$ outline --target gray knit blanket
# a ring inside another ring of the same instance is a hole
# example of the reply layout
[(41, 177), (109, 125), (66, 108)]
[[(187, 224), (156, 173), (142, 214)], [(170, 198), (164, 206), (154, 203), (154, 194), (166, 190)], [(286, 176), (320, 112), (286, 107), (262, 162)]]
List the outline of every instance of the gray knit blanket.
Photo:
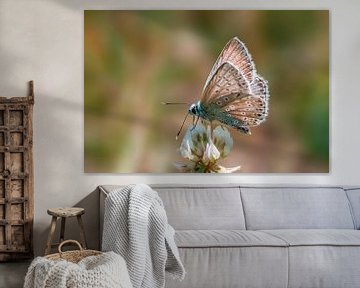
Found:
[(185, 275), (185, 271), (180, 259), (178, 249), (174, 240), (174, 229), (168, 224), (166, 213), (164, 209), (162, 201), (156, 191), (152, 190), (149, 186), (142, 184), (123, 187), (110, 193), (105, 202), (104, 224), (102, 246), (102, 251), (113, 251), (121, 255), (126, 261), (131, 281), (134, 288), (161, 288), (165, 287), (165, 271), (171, 275), (174, 279), (182, 280)]
[(112, 252), (108, 252), (100, 255), (87, 257), (83, 259), (77, 264), (63, 260), (50, 260), (44, 257), (39, 257), (35, 258), (28, 269), (25, 279), (24, 288), (87, 288), (91, 287), (102, 288), (132, 288), (129, 276), (124, 259), (120, 256)]

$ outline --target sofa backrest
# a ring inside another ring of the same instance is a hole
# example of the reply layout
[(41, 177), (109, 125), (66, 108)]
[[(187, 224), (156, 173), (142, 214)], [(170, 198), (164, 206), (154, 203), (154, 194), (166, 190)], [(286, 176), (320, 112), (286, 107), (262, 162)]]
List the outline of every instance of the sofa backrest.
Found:
[[(163, 201), (169, 222), (176, 230), (232, 230), (293, 229), (356, 229), (360, 229), (360, 188), (345, 191), (342, 187), (298, 187), (240, 186), (232, 185), (228, 186), (206, 185), (151, 185), (153, 189), (157, 191)], [(117, 186), (101, 186), (106, 193), (111, 193)]]
[(357, 188), (352, 188), (346, 189), (346, 192), (351, 205), (352, 210), (356, 229), (360, 229), (360, 189), (359, 187)]
[(346, 194), (342, 188), (332, 187), (253, 187), (240, 187), (241, 195), (244, 211), (247, 230), (276, 229), (316, 229), (320, 228), (327, 229), (354, 229), (354, 224), (350, 204)]
[(167, 213), (169, 223), (177, 230), (242, 230), (246, 229), (239, 188), (235, 186), (231, 187), (209, 186), (211, 187), (199, 186), (151, 186), (156, 190), (163, 201), (165, 209)]

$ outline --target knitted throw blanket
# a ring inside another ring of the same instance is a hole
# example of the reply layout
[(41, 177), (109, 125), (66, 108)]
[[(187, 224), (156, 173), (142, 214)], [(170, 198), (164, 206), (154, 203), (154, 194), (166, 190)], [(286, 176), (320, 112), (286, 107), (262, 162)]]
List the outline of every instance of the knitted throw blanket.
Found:
[(42, 257), (35, 258), (28, 269), (25, 279), (24, 288), (82, 288), (96, 287), (99, 288), (132, 288), (124, 259), (120, 256), (112, 252), (111, 252), (100, 255), (87, 257), (83, 259), (77, 264), (63, 260), (57, 261), (52, 260)]
[(121, 255), (126, 261), (131, 281), (134, 288), (160, 288), (165, 287), (165, 271), (170, 274), (173, 278), (181, 280), (184, 278), (185, 272), (179, 256), (178, 249), (174, 241), (174, 229), (168, 224), (166, 213), (164, 209), (162, 201), (156, 191), (152, 190), (149, 186), (142, 184), (132, 186), (128, 186), (112, 192), (105, 200), (105, 205), (104, 224), (102, 246), (102, 251), (113, 251)]

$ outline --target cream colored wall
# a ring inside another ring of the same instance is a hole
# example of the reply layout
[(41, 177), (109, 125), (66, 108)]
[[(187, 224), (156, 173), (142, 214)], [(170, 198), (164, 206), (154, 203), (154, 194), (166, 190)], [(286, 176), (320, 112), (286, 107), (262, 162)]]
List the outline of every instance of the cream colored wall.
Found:
[[(25, 95), (27, 90), (26, 82), (31, 79), (35, 80), (36, 100), (34, 118), (35, 200), (35, 250), (37, 254), (43, 252), (50, 217), (46, 214), (47, 207), (82, 205), (87, 209), (85, 220), (87, 236), (91, 247), (95, 247), (97, 242), (97, 195), (93, 192), (99, 184), (157, 183), (274, 183), (355, 185), (360, 184), (360, 129), (360, 93), (358, 88), (360, 83), (360, 1), (354, 0), (313, 1), (265, 0), (252, 1), (184, 0), (180, 1), (158, 0), (91, 1), (67, 0), (60, 1), (38, 0), (0, 0), (0, 95)], [(331, 174), (303, 174), (231, 175), (225, 176), (203, 175), (147, 175), (83, 174), (83, 9), (138, 9), (181, 9), (186, 8), (211, 9), (330, 9), (331, 37)], [(72, 222), (69, 237), (78, 237)]]

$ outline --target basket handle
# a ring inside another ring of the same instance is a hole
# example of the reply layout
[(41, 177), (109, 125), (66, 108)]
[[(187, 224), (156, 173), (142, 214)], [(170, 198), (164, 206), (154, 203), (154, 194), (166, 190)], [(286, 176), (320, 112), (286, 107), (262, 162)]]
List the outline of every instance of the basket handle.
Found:
[(67, 244), (68, 243), (76, 244), (79, 248), (80, 252), (84, 251), (83, 250), (82, 246), (81, 245), (78, 241), (74, 240), (66, 240), (62, 242), (61, 242), (58, 248), (58, 251), (60, 255), (60, 258), (63, 252), (62, 249), (63, 245)]

